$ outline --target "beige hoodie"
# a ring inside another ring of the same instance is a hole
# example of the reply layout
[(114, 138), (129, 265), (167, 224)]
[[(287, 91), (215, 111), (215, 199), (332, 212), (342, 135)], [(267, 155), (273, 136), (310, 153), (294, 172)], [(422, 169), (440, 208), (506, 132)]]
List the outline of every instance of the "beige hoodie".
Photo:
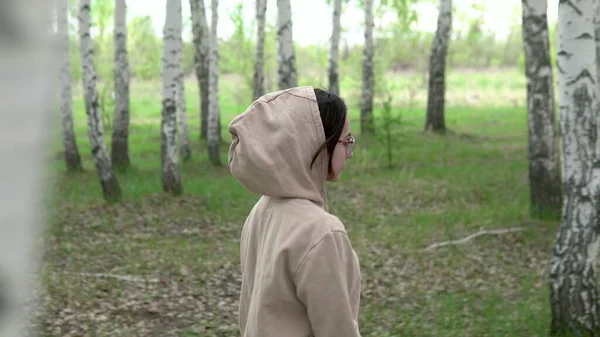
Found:
[(359, 261), (352, 247), (343, 224), (338, 218), (328, 213), (325, 186), (327, 171), (326, 149), (310, 170), (313, 153), (326, 141), (313, 87), (300, 87), (270, 93), (258, 99), (247, 110), (232, 121), (229, 127), (232, 138), (229, 154), (229, 165), (232, 175), (250, 191), (262, 195), (245, 222), (241, 237), (241, 258), (242, 280), (239, 315), (239, 325), (242, 337), (359, 337), (358, 319), (361, 279)]

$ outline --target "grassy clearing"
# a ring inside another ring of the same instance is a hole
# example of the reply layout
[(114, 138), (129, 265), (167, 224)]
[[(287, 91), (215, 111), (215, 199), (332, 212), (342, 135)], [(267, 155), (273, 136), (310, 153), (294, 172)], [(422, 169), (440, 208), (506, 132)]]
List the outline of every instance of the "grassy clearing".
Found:
[[(403, 116), (393, 146), (394, 168), (385, 169), (385, 148), (376, 140), (359, 137), (355, 158), (349, 162), (341, 182), (328, 185), (330, 209), (344, 221), (359, 256), (364, 277), (360, 324), (363, 336), (545, 336), (549, 321), (549, 311), (546, 268), (558, 223), (533, 221), (528, 218), (526, 110), (500, 99), (506, 106), (449, 106), (447, 124), (455, 133), (444, 138), (421, 134), (424, 118), (423, 108), (396, 105), (394, 112)], [(135, 84), (132, 95), (131, 157), (135, 168), (118, 176), (125, 198), (119, 205), (108, 206), (103, 202), (89, 150), (81, 98), (75, 98), (76, 132), (86, 171), (74, 176), (66, 176), (62, 159), (53, 158), (50, 171), (53, 181), (42, 275), (45, 287), (39, 325), (42, 336), (236, 336), (237, 298), (239, 293), (238, 248), (241, 225), (258, 196), (249, 194), (222, 168), (211, 168), (206, 161), (205, 145), (198, 138), (198, 98), (192, 81), (187, 92), (193, 159), (182, 164), (183, 197), (175, 199), (160, 193), (159, 83)], [(525, 231), (501, 235), (482, 236), (462, 245), (445, 246), (429, 252), (418, 251), (435, 242), (458, 239), (480, 230), (524, 226)], [(223, 135), (227, 142), (226, 124), (245, 107), (245, 103), (236, 103), (231, 94), (234, 83), (222, 82)], [(95, 273), (135, 276), (145, 281), (129, 281), (91, 276)], [(357, 130), (356, 97), (349, 93), (349, 103)], [(511, 91), (522, 90), (519, 78)], [(221, 149), (225, 160), (227, 146)], [(60, 151), (60, 138), (55, 147)]]

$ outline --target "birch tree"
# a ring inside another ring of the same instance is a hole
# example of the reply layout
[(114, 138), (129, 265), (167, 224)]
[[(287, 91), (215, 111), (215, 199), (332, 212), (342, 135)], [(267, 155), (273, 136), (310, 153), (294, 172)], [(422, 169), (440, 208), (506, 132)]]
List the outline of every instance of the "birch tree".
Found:
[(182, 29), (181, 29), (183, 21), (181, 10), (178, 13), (178, 19), (180, 30), (177, 40), (177, 48), (179, 49), (177, 62), (178, 64), (177, 87), (177, 117), (179, 124), (179, 131), (181, 152), (183, 160), (188, 160), (191, 156), (191, 152), (189, 138), (189, 129), (187, 119), (187, 115), (185, 91), (185, 76), (183, 66), (183, 48), (184, 46), (182, 36)]
[(445, 84), (446, 60), (452, 24), (452, 0), (439, 0), (439, 10), (436, 33), (432, 45), (429, 63), (429, 84), (427, 110), (425, 130), (431, 130), (437, 133), (443, 133), (446, 131), (445, 122)]
[(264, 77), (264, 70), (265, 56), (264, 52), (265, 40), (265, 28), (266, 18), (267, 0), (256, 0), (256, 13), (255, 13), (257, 24), (257, 36), (255, 58), (253, 81), (253, 101), (265, 94)]
[(333, 0), (332, 30), (330, 46), (330, 53), (328, 71), (328, 90), (333, 93), (339, 95), (340, 91), (339, 78), (339, 69), (338, 65), (339, 57), (339, 49), (341, 30), (341, 22), (342, 0)]
[[(600, 1), (596, 0), (596, 4), (594, 21), (595, 33), (596, 55), (600, 55)], [(597, 75), (600, 80), (600, 58), (596, 56), (597, 74)], [(600, 90), (600, 82), (597, 86), (598, 90)]]
[(71, 66), (70, 61), (69, 44), (68, 0), (57, 0), (56, 5), (57, 32), (59, 41), (58, 46), (58, 60), (60, 63), (60, 90), (61, 96), (60, 101), (62, 134), (62, 139), (64, 150), (64, 158), (68, 173), (69, 172), (81, 171), (83, 169), (74, 131), (74, 125), (72, 111), (72, 91), (71, 87), (72, 83)]
[(127, 45), (126, 0), (115, 0), (114, 30), (114, 61), (115, 59), (114, 70), (115, 114), (113, 126), (111, 156), (112, 162), (116, 169), (127, 169), (130, 165), (128, 141), (130, 118), (130, 105), (129, 90), (130, 74)]
[(162, 181), (163, 191), (176, 195), (180, 195), (183, 191), (180, 176), (178, 158), (177, 135), (177, 100), (178, 84), (177, 80), (179, 73), (179, 60), (181, 51), (178, 41), (181, 35), (181, 0), (166, 0), (166, 13), (163, 31), (162, 74), (162, 100), (161, 123), (161, 147)]
[(295, 52), (293, 36), (292, 10), (290, 0), (277, 0), (277, 53), (278, 75), (278, 85), (279, 89), (286, 89), (298, 86), (295, 56)]
[(0, 115), (0, 151), (1, 155), (0, 180), (0, 246), (0, 336), (33, 336), (39, 334), (34, 323), (37, 306), (44, 306), (43, 297), (38, 297), (44, 285), (38, 273), (43, 266), (38, 263), (43, 252), (37, 239), (44, 235), (47, 219), (44, 204), (47, 182), (48, 165), (45, 155), (52, 149), (53, 139), (54, 114), (48, 112), (54, 102), (53, 95), (61, 89), (55, 88), (57, 72), (52, 70), (60, 68), (60, 56), (56, 51), (55, 36), (51, 29), (54, 1), (30, 0), (3, 0), (0, 4), (2, 16), (0, 42), (1, 57), (0, 70), (2, 77), (0, 92), (2, 111)]
[(199, 86), (200, 100), (200, 139), (207, 139), (209, 90), (209, 56), (210, 34), (206, 14), (204, 0), (189, 0), (192, 22), (192, 29), (194, 48), (194, 60), (196, 77)]
[(220, 143), (219, 102), (219, 77), (218, 60), (219, 56), (218, 51), (218, 39), (217, 35), (218, 19), (218, 0), (211, 0), (211, 12), (212, 16), (211, 21), (210, 48), (209, 86), (209, 105), (208, 128), (208, 153), (210, 162), (215, 165), (220, 166), (221, 163), (219, 147)]
[(547, 0), (522, 0), (522, 26), (526, 65), (528, 112), (529, 158), (530, 206), (533, 216), (540, 216), (547, 211), (560, 210), (562, 202), (561, 187), (556, 131), (554, 92), (554, 87), (549, 47), (547, 13)]
[(563, 198), (562, 217), (550, 267), (551, 335), (594, 336), (600, 335), (600, 310), (598, 300), (596, 262), (600, 243), (598, 235), (600, 219), (600, 157), (598, 139), (598, 81), (594, 35), (594, 20), (596, 0), (581, 0), (579, 1), (560, 1), (558, 9), (558, 52), (557, 56), (562, 156), (562, 174)]
[(88, 128), (88, 135), (93, 159), (100, 181), (101, 186), (103, 191), (103, 195), (106, 200), (115, 201), (119, 199), (122, 194), (109, 157), (104, 139), (104, 132), (99, 108), (98, 95), (96, 84), (97, 79), (93, 59), (93, 45), (90, 33), (90, 0), (80, 0), (79, 5), (79, 19), (80, 54), (82, 70), (82, 83), (84, 90), (84, 97)]
[(362, 66), (362, 84), (361, 107), (361, 132), (368, 134), (374, 132), (373, 109), (374, 85), (374, 66), (373, 62), (374, 56), (373, 31), (374, 24), (373, 11), (373, 0), (364, 0), (365, 23), (363, 59)]

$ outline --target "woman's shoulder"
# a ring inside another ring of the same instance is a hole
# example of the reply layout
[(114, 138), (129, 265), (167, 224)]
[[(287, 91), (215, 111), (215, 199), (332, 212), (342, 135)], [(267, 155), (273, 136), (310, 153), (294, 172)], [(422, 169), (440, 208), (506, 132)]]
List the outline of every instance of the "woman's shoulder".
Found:
[(319, 241), (324, 237), (333, 232), (346, 232), (346, 228), (343, 222), (336, 216), (321, 209), (317, 209), (310, 212), (299, 217), (298, 218), (297, 229), (312, 237), (311, 241)]

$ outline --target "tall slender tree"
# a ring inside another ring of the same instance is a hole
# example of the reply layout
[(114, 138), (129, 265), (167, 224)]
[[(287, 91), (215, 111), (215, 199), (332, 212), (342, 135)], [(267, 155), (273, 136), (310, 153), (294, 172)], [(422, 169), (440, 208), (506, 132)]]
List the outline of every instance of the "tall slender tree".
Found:
[(336, 94), (340, 94), (339, 73), (339, 69), (338, 65), (339, 59), (339, 49), (341, 30), (341, 22), (342, 0), (333, 0), (332, 30), (330, 46), (330, 53), (328, 71), (328, 85), (329, 91)]
[(256, 0), (256, 15), (255, 13), (257, 24), (257, 37), (254, 68), (253, 85), (253, 99), (255, 100), (265, 94), (264, 75), (264, 66), (265, 58), (264, 54), (265, 38), (265, 28), (266, 18), (267, 0)]
[(60, 103), (61, 112), (62, 138), (64, 150), (64, 157), (68, 173), (82, 170), (82, 165), (74, 130), (74, 125), (72, 111), (72, 90), (71, 88), (72, 82), (69, 46), (68, 0), (57, 0), (57, 5), (56, 9), (57, 17), (57, 32), (59, 41), (58, 46), (58, 50), (60, 66), (60, 79), (61, 105)]
[(436, 33), (432, 45), (429, 64), (429, 84), (427, 110), (425, 130), (431, 130), (437, 133), (443, 133), (446, 131), (445, 120), (445, 86), (446, 60), (452, 25), (452, 0), (439, 0), (439, 10)]
[(298, 86), (294, 43), (293, 38), (292, 9), (290, 0), (277, 0), (277, 53), (278, 75), (278, 85), (279, 89), (285, 89)]
[(210, 162), (215, 165), (220, 166), (221, 164), (219, 145), (220, 141), (220, 129), (219, 116), (220, 112), (219, 99), (219, 76), (218, 61), (219, 57), (217, 32), (218, 24), (218, 0), (211, 0), (211, 12), (212, 16), (211, 23), (210, 46), (209, 89), (209, 105), (208, 128), (208, 153)]
[[(179, 127), (179, 138), (182, 157), (185, 161), (191, 159), (191, 151), (189, 137), (189, 128), (187, 120), (187, 115), (185, 91), (185, 77), (183, 65), (183, 50), (184, 46), (182, 34), (182, 30), (180, 28), (180, 34), (177, 39), (177, 47), (180, 51), (177, 61), (178, 65), (177, 86), (177, 116)], [(183, 18), (180, 10), (177, 19), (180, 23), (180, 27), (182, 27)]]
[(162, 73), (161, 149), (162, 177), (162, 181), (163, 191), (176, 195), (180, 195), (183, 191), (180, 175), (178, 158), (177, 135), (177, 97), (178, 87), (177, 78), (179, 74), (179, 64), (178, 66), (179, 55), (182, 51), (179, 47), (178, 39), (181, 37), (181, 0), (166, 0), (166, 14), (163, 32)]
[(361, 107), (361, 132), (367, 134), (371, 134), (375, 132), (373, 114), (374, 80), (374, 55), (373, 32), (374, 23), (373, 12), (373, 0), (364, 0), (365, 25), (364, 38), (363, 60), (362, 65), (362, 84)]
[(206, 16), (204, 0), (189, 0), (192, 22), (192, 28), (194, 47), (194, 60), (196, 77), (199, 86), (200, 100), (200, 139), (207, 139), (207, 132), (209, 108), (209, 59), (210, 37), (210, 32)]
[(550, 58), (547, 16), (547, 0), (522, 0), (522, 32), (524, 44), (526, 64), (528, 115), (529, 157), (530, 210), (533, 216), (538, 217), (549, 212), (557, 213), (562, 204), (562, 200), (555, 115), (554, 88), (552, 69)]
[(117, 201), (121, 196), (120, 188), (111, 163), (104, 139), (104, 134), (102, 122), (99, 109), (98, 94), (96, 83), (96, 73), (93, 60), (93, 43), (90, 34), (90, 0), (80, 0), (79, 5), (79, 22), (80, 52), (82, 71), (82, 82), (84, 90), (84, 95), (85, 107), (88, 124), (88, 135), (93, 158), (99, 178), (105, 200), (110, 201)]
[[(600, 1), (596, 0), (596, 6), (594, 19), (595, 35), (596, 55), (600, 55)], [(600, 80), (600, 57), (596, 57), (596, 62), (598, 74), (597, 72), (597, 75)], [(597, 87), (600, 92), (600, 82), (597, 86)]]
[(126, 0), (116, 0), (115, 4), (114, 27), (114, 57), (115, 61), (114, 72), (115, 113), (112, 137), (112, 142), (111, 157), (113, 165), (118, 169), (127, 169), (130, 165), (128, 141), (130, 118), (130, 101), (129, 93), (130, 73), (128, 57), (127, 42), (126, 5)]
[(597, 120), (599, 110), (597, 57), (594, 36), (594, 16), (596, 12), (596, 0), (581, 0), (577, 1), (560, 1), (558, 7), (558, 78), (562, 157), (562, 188), (563, 198), (562, 217), (553, 255), (550, 264), (550, 289), (551, 319), (550, 334), (556, 336), (600, 336), (600, 309), (598, 293), (596, 265), (600, 242), (600, 150), (598, 141), (599, 127)]
[(3, 77), (0, 93), (2, 108), (0, 115), (0, 151), (1, 155), (0, 194), (1, 205), (0, 210), (0, 291), (0, 336), (31, 336), (39, 334), (31, 319), (39, 311), (35, 304), (42, 305), (39, 301), (29, 302), (37, 296), (35, 289), (44, 285), (40, 277), (32, 277), (39, 269), (39, 254), (44, 251), (38, 248), (38, 238), (44, 235), (47, 209), (44, 205), (46, 181), (48, 169), (45, 154), (52, 149), (54, 117), (48, 110), (56, 102), (48, 93), (52, 92), (58, 73), (57, 55), (50, 48), (56, 47), (51, 15), (55, 2), (46, 0), (1, 0), (0, 5), (0, 48), (1, 52), (0, 73)]

